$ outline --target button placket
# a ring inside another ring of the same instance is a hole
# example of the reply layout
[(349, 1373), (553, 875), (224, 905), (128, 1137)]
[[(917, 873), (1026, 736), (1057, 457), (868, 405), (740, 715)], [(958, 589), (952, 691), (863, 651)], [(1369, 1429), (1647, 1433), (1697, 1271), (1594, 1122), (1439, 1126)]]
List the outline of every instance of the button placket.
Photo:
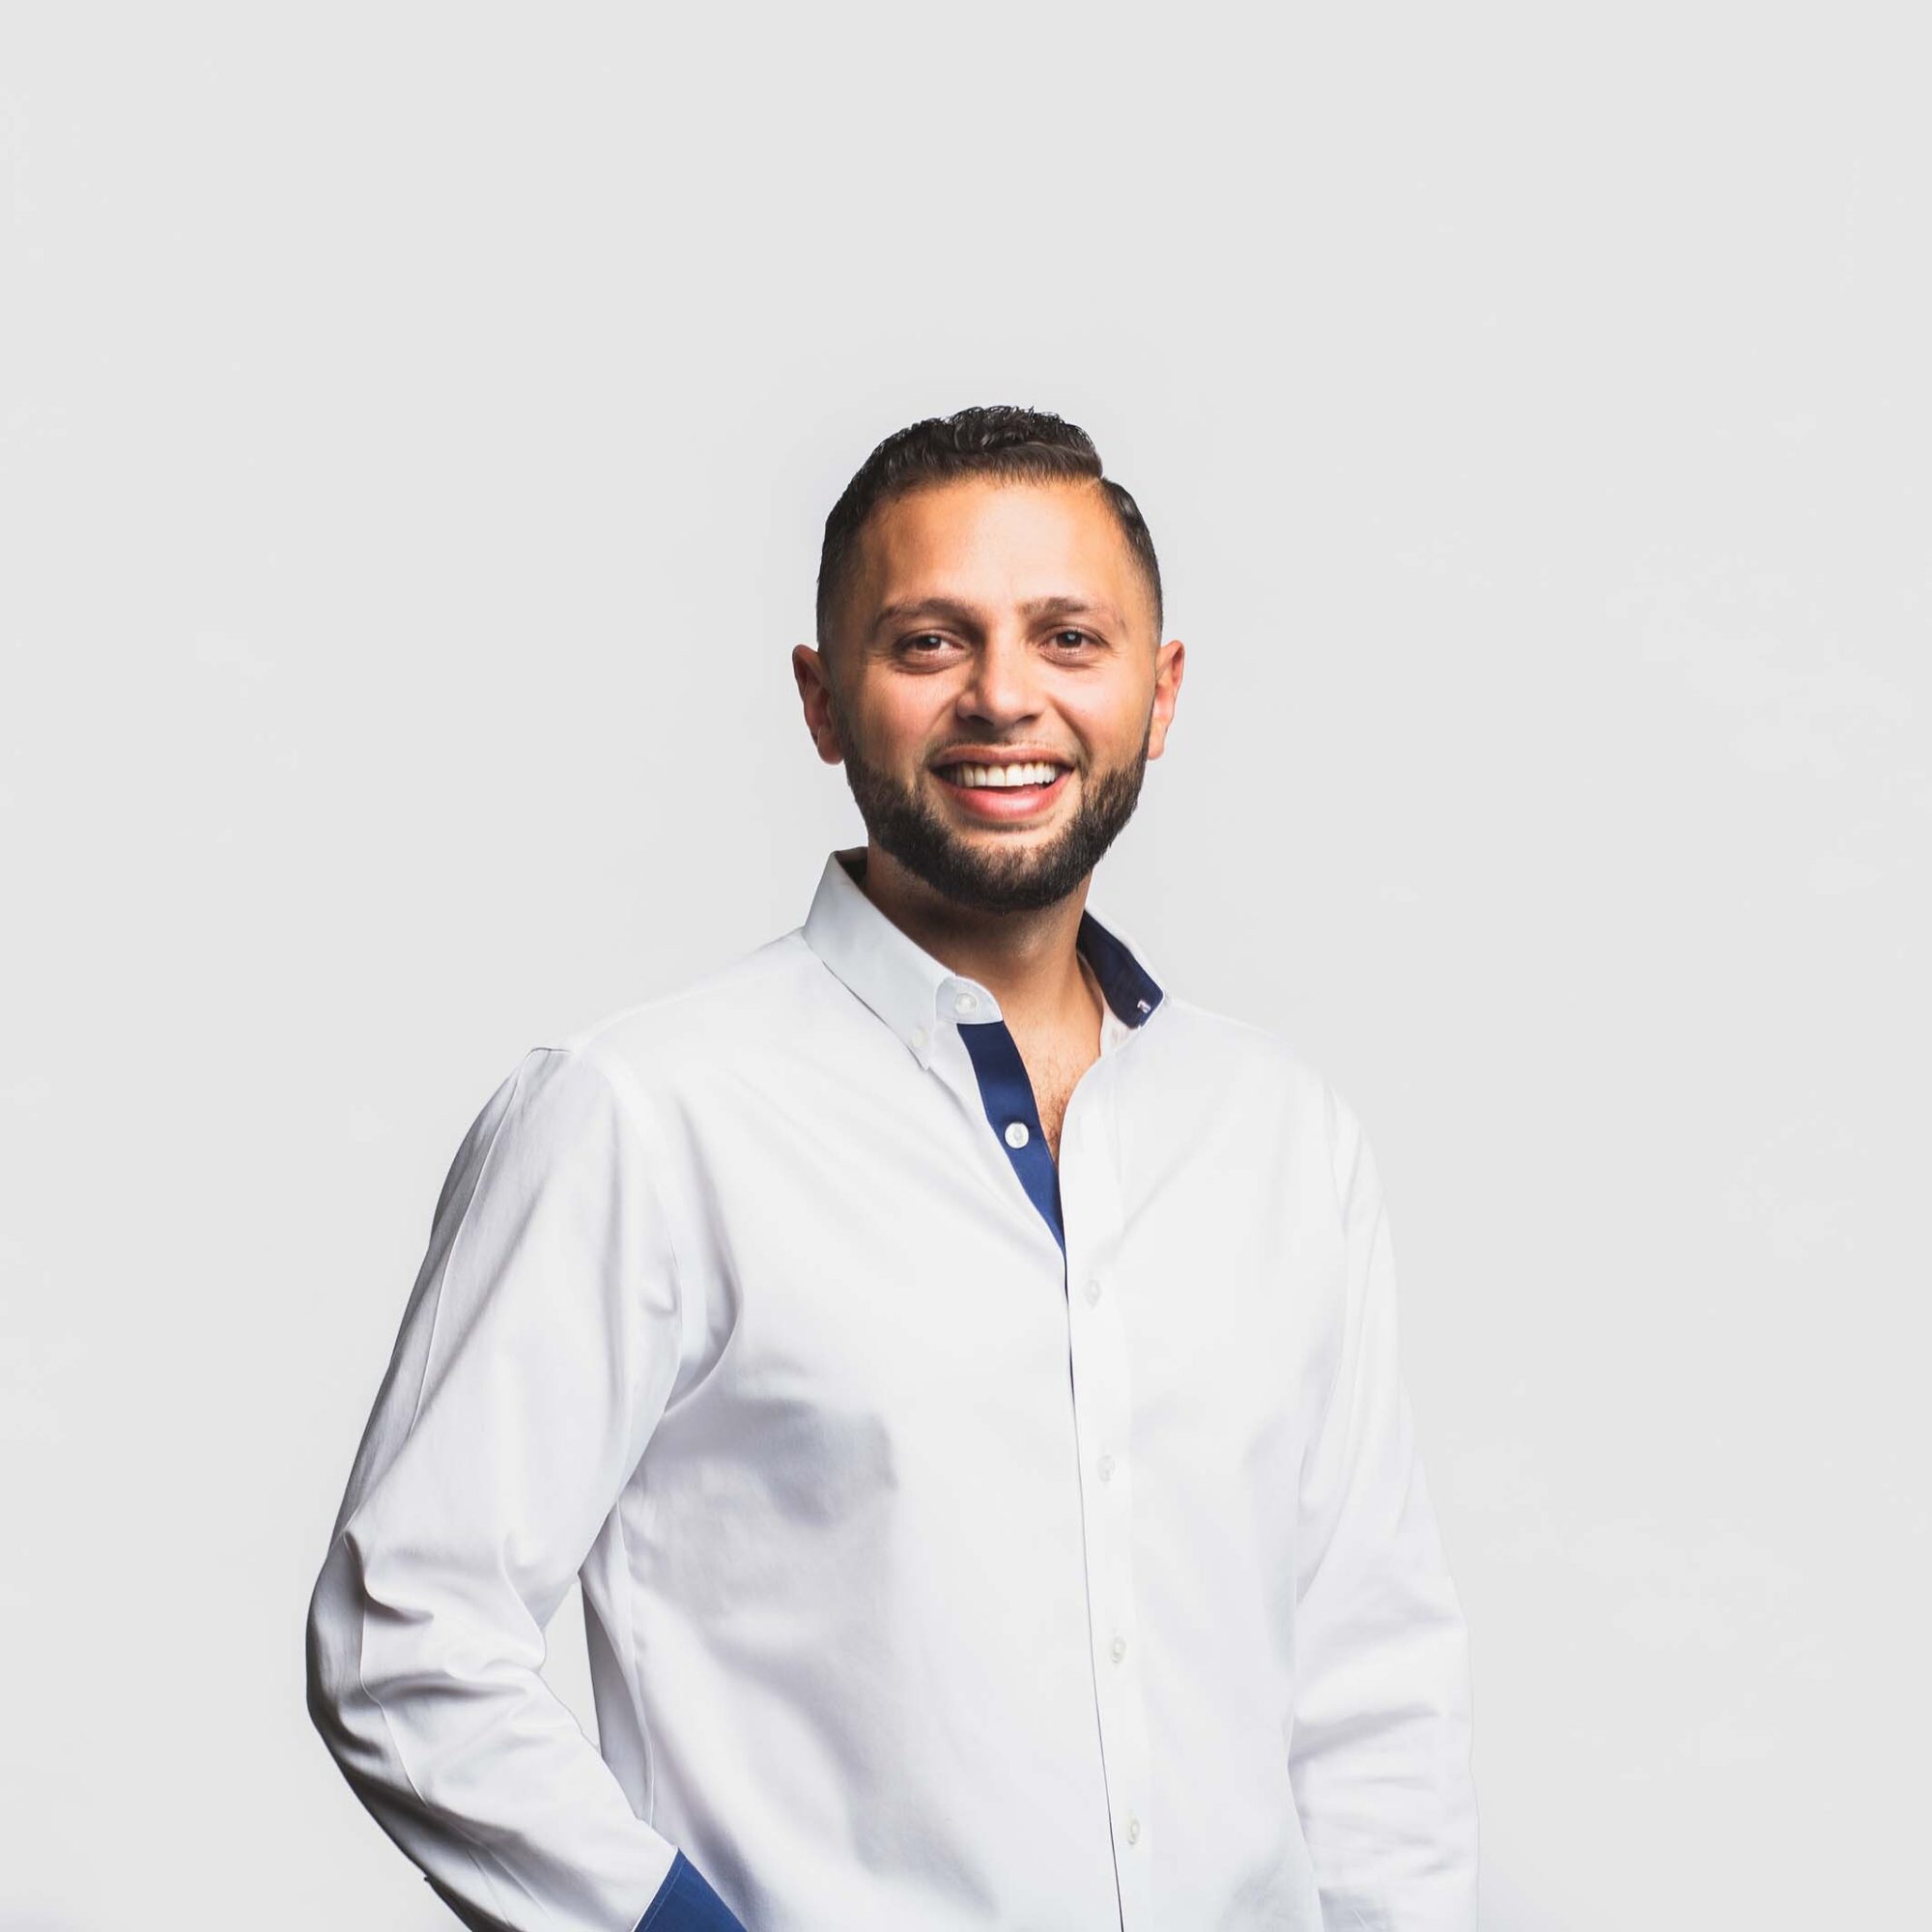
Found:
[[(1103, 1768), (1116, 1846), (1122, 1925), (1126, 1932), (1154, 1932), (1144, 1810), (1150, 1780), (1148, 1727), (1133, 1635), (1138, 1611), (1133, 1583), (1130, 1440), (1131, 1384), (1128, 1346), (1120, 1298), (1108, 1279), (1125, 1221), (1108, 1138), (1092, 1119), (1070, 1120), (1063, 1144), (1061, 1182), (1069, 1268), (1068, 1320), (1075, 1432), (1080, 1453), (1082, 1517), (1090, 1611), (1090, 1634), (1100, 1722)], [(1085, 1115), (1104, 1104), (1109, 1083), (1102, 1080), (1075, 1096)]]

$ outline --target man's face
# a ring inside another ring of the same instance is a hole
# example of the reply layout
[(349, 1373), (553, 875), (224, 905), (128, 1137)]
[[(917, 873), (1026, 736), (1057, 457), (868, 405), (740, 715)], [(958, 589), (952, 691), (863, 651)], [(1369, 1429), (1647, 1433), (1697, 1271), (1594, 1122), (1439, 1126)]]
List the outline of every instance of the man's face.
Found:
[(1158, 644), (1150, 595), (1103, 493), (1092, 483), (1011, 484), (978, 478), (923, 488), (881, 507), (860, 533), (857, 567), (827, 656), (803, 646), (793, 655), (820, 755), (844, 762), (855, 800), (872, 841), (942, 896), (984, 912), (1031, 911), (1054, 904), (1081, 884), (1133, 813), (1148, 758), (1159, 756), (1181, 675), (1183, 646)]

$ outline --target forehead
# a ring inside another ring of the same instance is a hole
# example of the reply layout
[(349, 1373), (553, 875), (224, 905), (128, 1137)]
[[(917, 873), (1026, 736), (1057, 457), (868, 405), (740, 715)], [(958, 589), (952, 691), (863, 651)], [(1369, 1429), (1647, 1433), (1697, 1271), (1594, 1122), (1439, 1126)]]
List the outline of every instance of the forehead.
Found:
[(1135, 560), (1098, 484), (1083, 479), (1034, 483), (974, 477), (917, 488), (881, 505), (861, 530), (855, 559), (856, 614), (862, 623), (882, 605), (923, 595), (945, 595), (996, 608), (1062, 594), (1113, 603), (1122, 612), (1136, 612)]

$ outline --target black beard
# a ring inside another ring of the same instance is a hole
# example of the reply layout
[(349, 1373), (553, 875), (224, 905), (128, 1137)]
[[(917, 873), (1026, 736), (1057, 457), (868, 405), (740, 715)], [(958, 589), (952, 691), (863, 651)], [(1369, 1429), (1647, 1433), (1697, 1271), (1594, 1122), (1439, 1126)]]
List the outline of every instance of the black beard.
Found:
[(1021, 850), (986, 849), (963, 841), (917, 794), (856, 753), (848, 724), (835, 698), (832, 711), (852, 793), (871, 840), (936, 893), (960, 905), (990, 913), (1038, 911), (1061, 901), (1086, 879), (1132, 816), (1142, 787), (1147, 762), (1147, 737), (1130, 764), (1085, 778), (1073, 819), (1046, 845)]

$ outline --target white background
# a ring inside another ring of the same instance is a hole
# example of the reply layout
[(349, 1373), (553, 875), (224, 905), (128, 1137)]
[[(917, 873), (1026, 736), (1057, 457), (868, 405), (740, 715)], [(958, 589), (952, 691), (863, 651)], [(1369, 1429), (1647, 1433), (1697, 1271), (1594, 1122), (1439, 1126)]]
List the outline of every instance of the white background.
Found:
[[(1171, 746), (1094, 890), (1179, 990), (1293, 1038), (1362, 1113), (1385, 1170), (1421, 1447), (1472, 1630), (1486, 1932), (1896, 1924), (1924, 1904), (1928, 1051), (1930, 152), (1909, 9), (1122, 10), (895, 6), (754, 11), (10, 7), (0, 24), (0, 858), (3, 862), (0, 1927), (438, 1928), (453, 1922), (354, 1801), (303, 1712), (304, 1606), (457, 1141), (525, 1046), (664, 989), (801, 922), (826, 851), (863, 836), (841, 776), (811, 755), (785, 659), (808, 637), (822, 518), (874, 440), (916, 416), (996, 400), (1057, 410), (1089, 428), (1151, 522), (1189, 668)], [(589, 1722), (575, 1598), (553, 1630), (554, 1680)]]

